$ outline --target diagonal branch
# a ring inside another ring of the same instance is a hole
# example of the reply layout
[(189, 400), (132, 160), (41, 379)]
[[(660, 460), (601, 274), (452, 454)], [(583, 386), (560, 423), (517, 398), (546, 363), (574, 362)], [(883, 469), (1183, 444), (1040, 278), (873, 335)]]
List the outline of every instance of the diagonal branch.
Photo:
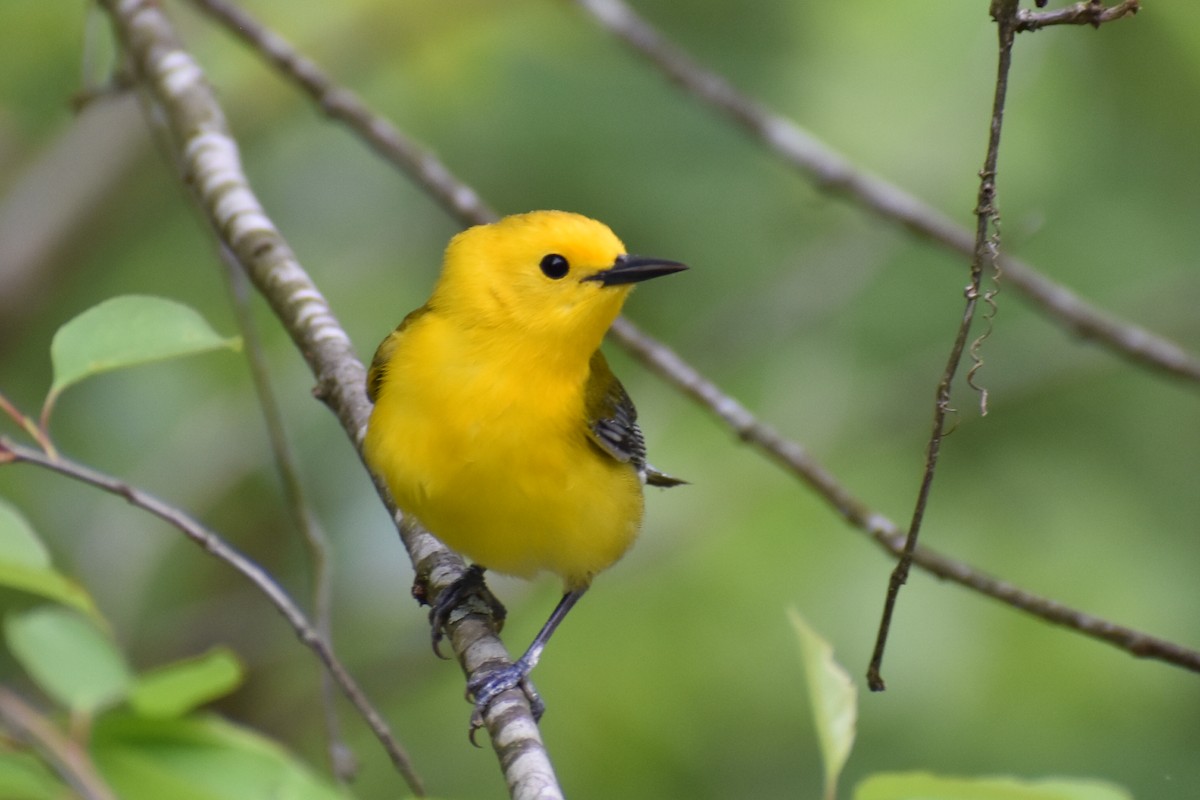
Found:
[(16, 463), (25, 463), (40, 467), (123, 498), (132, 505), (160, 518), (181, 532), (208, 553), (240, 573), (267, 597), (293, 629), (302, 643), (316, 654), (352, 705), (360, 713), (384, 748), (414, 794), (424, 798), (424, 789), (404, 749), (392, 734), (386, 723), (342, 664), (328, 643), (283, 588), (263, 569), (234, 548), (218, 535), (177, 508), (142, 490), (118, 479), (61, 457), (48, 456), (40, 451), (22, 446), (0, 437), (0, 452)]
[[(724, 77), (702, 66), (669, 41), (622, 0), (572, 0), (598, 24), (663, 73), (682, 90), (736, 124), (822, 190), (846, 200), (933, 243), (970, 258), (974, 249), (973, 234), (903, 189), (859, 169), (852, 162), (790, 120), (775, 113), (738, 91)], [(1144, 368), (1200, 383), (1200, 359), (1171, 341), (1088, 304), (1072, 291), (1058, 284), (1019, 259), (1007, 255), (999, 261), (1007, 282), (1052, 320), (1075, 335), (1093, 340)]]
[(92, 761), (86, 748), (59, 731), (48, 718), (8, 688), (0, 686), (0, 722), (17, 737), (32, 744), (47, 756), (47, 760), (55, 770), (78, 794), (82, 800), (116, 800), (116, 795), (104, 780)]
[[(877, 512), (845, 488), (806, 449), (754, 415), (738, 401), (724, 392), (666, 345), (653, 341), (627, 320), (620, 319), (612, 332), (640, 362), (713, 414), (741, 440), (753, 446), (814, 490), (842, 519), (894, 556), (901, 555), (907, 535), (893, 520)], [(1023, 589), (918, 544), (913, 554), (913, 561), (921, 569), (1041, 619), (1120, 648), (1134, 656), (1156, 660), (1200, 673), (1200, 652), (1087, 613)]]
[[(250, 375), (255, 388), (284, 497), (285, 508), (290, 512), (292, 526), (300, 536), (307, 550), (312, 582), (312, 605), (316, 628), (326, 641), (332, 642), (333, 566), (331, 562), (330, 542), (307, 498), (300, 477), (299, 468), (284, 429), (282, 412), (271, 383), (267, 359), (250, 303), (251, 289), (243, 267), (228, 248), (219, 246), (234, 312), (243, 341)], [(343, 784), (351, 782), (357, 771), (356, 758), (342, 736), (336, 704), (336, 688), (330, 675), (321, 671), (321, 702), (325, 725), (328, 755), (333, 775)]]
[(318, 65), (295, 50), (286, 40), (260, 23), (237, 4), (223, 0), (191, 0), (192, 4), (214, 18), (303, 89), (326, 115), (349, 126), (382, 157), (412, 176), (451, 216), (471, 224), (481, 224), (495, 220), (498, 216), (473, 189), (455, 178), (440, 160), (403, 134), (387, 120), (372, 113), (356, 93), (335, 83)]
[[(706, 409), (744, 441), (784, 467), (811, 488), (851, 526), (870, 536), (880, 546), (897, 557), (902, 550), (904, 534), (894, 522), (871, 509), (843, 486), (802, 445), (786, 437), (756, 417), (738, 401), (722, 391), (670, 348), (641, 331), (623, 316), (612, 327), (613, 338), (661, 378)], [(1138, 657), (1152, 658), (1200, 673), (1200, 652), (1091, 615), (1027, 591), (933, 551), (917, 547), (913, 563), (937, 577), (944, 578), (1044, 620), (1116, 646)], [(435, 171), (439, 181), (431, 185), (420, 173), (409, 172), (409, 177), (428, 192), (450, 195), (472, 191), (444, 167)], [(341, 119), (355, 131), (386, 128), (403, 138), (393, 125), (363, 106), (355, 116)], [(240, 35), (255, 49), (269, 35), (263, 25), (243, 14), (239, 17)], [(269, 59), (290, 81), (302, 83), (289, 69), (292, 58)], [(328, 91), (345, 92), (328, 77), (322, 73), (320, 82)], [(1063, 302), (1052, 282), (1045, 282), (1054, 303)], [(223, 0), (191, 0), (202, 7), (224, 4)], [(459, 220), (469, 225), (477, 220), (460, 215)], [(409, 544), (415, 559), (422, 550)], [(283, 42), (276, 34), (269, 34), (271, 41)]]
[[(199, 66), (181, 44), (159, 4), (153, 0), (102, 0), (131, 66), (137, 86), (151, 96), (166, 120), (174, 159), (183, 165), (183, 179), (193, 185), (202, 210), (227, 248), (234, 253), (298, 347), (317, 380), (316, 393), (334, 413), (357, 450), (361, 443), (370, 409), (364, 390), (365, 372), (347, 336), (324, 299), (261, 206), (248, 183), (222, 111)], [(558, 785), (528, 705), (518, 698), (506, 715), (488, 715), (489, 731), (515, 797), (552, 796), (538, 791)], [(410, 524), (399, 528), (418, 577), (429, 585), (434, 597), (453, 581), (463, 568), (462, 561), (431, 536)], [(481, 667), (477, 654), (506, 658), (502, 644), (480, 614), (469, 614), (451, 624), (451, 641), (465, 671), (471, 674)]]

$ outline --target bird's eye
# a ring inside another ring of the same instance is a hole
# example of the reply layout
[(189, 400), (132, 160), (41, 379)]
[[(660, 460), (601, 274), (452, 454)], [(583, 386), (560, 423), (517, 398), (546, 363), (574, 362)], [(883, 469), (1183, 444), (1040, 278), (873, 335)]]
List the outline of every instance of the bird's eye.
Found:
[(541, 271), (548, 277), (555, 280), (560, 279), (566, 276), (569, 270), (569, 264), (566, 258), (558, 254), (549, 254), (544, 256), (540, 263)]

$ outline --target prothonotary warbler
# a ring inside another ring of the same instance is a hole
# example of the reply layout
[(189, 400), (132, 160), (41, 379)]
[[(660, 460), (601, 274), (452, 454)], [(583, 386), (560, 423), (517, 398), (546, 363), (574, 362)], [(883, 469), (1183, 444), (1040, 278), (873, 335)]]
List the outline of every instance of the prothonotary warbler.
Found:
[(558, 574), (564, 582), (564, 596), (526, 652), (510, 667), (494, 670), (468, 687), (476, 702), (472, 731), (479, 726), (489, 705), (503, 690), (524, 688), (539, 715), (542, 706), (527, 679), (553, 632), (598, 574), (618, 561), (638, 535), (643, 515), (643, 483), (668, 487), (682, 482), (649, 468), (634, 406), (598, 348), (635, 283), (687, 269), (678, 262), (627, 254), (622, 243), (606, 225), (575, 213), (538, 210), (467, 229), (454, 237), (446, 249), (442, 273), (427, 303), (411, 313), (378, 347), (368, 374), (367, 391), (374, 404), (364, 444), (366, 463), (385, 482), (400, 510), (412, 515), (447, 545), (475, 562), (458, 583), (443, 592), (433, 610), (435, 646), (447, 613), (463, 592), (480, 587), (484, 568), (529, 579), (542, 571)]

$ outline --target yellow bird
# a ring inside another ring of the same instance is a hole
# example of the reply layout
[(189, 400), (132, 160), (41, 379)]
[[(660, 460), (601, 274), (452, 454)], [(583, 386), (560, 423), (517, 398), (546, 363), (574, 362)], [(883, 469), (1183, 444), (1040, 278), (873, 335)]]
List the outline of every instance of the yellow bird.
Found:
[(495, 697), (510, 688), (523, 687), (540, 715), (541, 704), (527, 679), (554, 630), (599, 573), (617, 561), (636, 539), (643, 518), (643, 483), (669, 487), (683, 482), (649, 468), (634, 406), (598, 348), (635, 283), (687, 269), (678, 262), (632, 255), (606, 225), (584, 216), (560, 211), (535, 211), (467, 229), (454, 237), (446, 249), (442, 273), (427, 304), (409, 314), (378, 348), (368, 373), (367, 391), (374, 404), (364, 444), (365, 461), (389, 488), (396, 503), (450, 547), (475, 562), (459, 582), (442, 593), (433, 609), (435, 649), (447, 614), (464, 594), (481, 587), (484, 568), (528, 579), (544, 571), (559, 575), (564, 583), (564, 596), (525, 654), (507, 669), (494, 670), (468, 687), (475, 699), (474, 729)]

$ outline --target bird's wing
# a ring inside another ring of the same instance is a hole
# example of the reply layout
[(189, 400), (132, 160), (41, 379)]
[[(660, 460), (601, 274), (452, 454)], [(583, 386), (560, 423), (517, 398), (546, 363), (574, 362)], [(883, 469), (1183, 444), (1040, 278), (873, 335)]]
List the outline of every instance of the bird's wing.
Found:
[(591, 440), (601, 451), (623, 463), (629, 463), (637, 470), (639, 477), (644, 483), (664, 487), (676, 486), (687, 482), (662, 473), (647, 464), (645, 443), (637, 421), (636, 408), (621, 383), (612, 372), (601, 352), (597, 350), (590, 362), (590, 373), (585, 395), (588, 431)]
[(377, 399), (387, 375), (387, 370), (398, 341), (404, 330), (421, 316), (428, 312), (429, 306), (422, 306), (408, 314), (396, 328), (380, 344), (377, 348), (367, 373), (366, 382), (366, 389), (369, 400), (374, 403)]
[(594, 444), (611, 457), (623, 463), (630, 463), (641, 472), (645, 465), (645, 442), (636, 421), (637, 415), (636, 409), (621, 383), (612, 372), (602, 352), (598, 351), (591, 357), (589, 378), (585, 393), (585, 401), (589, 435)]

